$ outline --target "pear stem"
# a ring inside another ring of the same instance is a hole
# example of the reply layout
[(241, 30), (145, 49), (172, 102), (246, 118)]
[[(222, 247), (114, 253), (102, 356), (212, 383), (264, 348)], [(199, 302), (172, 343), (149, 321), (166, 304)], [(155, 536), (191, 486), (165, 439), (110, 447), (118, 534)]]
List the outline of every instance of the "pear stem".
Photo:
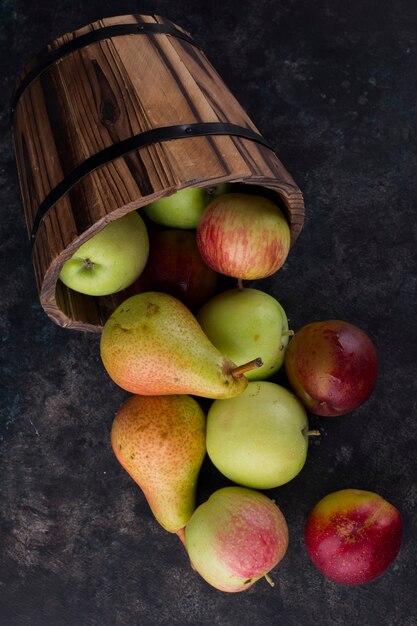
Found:
[(296, 333), (295, 332), (294, 330), (287, 329), (289, 330), (282, 331), (282, 336), (292, 336)]
[[(188, 554), (186, 542), (185, 531), (185, 527), (182, 528), (176, 532), (177, 535), (184, 547), (187, 553)], [(190, 565), (193, 570), (196, 571), (194, 566), (190, 559), (189, 558)]]
[(265, 574), (264, 576), (266, 580), (272, 588), (273, 587), (275, 586), (275, 582), (272, 579), (268, 574)]
[(187, 551), (187, 548), (185, 534), (185, 527), (182, 528), (176, 532), (177, 535), (180, 540)]
[(243, 289), (243, 282), (242, 278), (238, 278), (237, 284), (239, 291), (242, 291)]
[(259, 357), (249, 362), (236, 367), (230, 371), (233, 378), (238, 379), (242, 377), (245, 373), (254, 369), (261, 367), (263, 363), (262, 359)]

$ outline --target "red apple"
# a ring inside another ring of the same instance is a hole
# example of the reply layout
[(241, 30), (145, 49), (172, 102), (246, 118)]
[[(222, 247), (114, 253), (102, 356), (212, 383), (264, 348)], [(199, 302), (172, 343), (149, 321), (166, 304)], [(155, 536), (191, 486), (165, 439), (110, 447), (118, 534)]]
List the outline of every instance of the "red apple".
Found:
[(374, 345), (366, 333), (354, 325), (341, 320), (331, 320), (307, 324), (295, 333), (287, 349), (285, 357), (285, 367), (289, 383), (294, 392), (308, 409), (315, 414), (325, 416), (334, 416), (346, 414), (361, 405), (371, 394), (376, 380), (378, 365), (377, 353)]
[(148, 291), (161, 291), (176, 297), (192, 310), (196, 310), (215, 294), (217, 279), (216, 273), (204, 263), (198, 250), (195, 232), (173, 229), (156, 232), (150, 236), (150, 250), (147, 265), (139, 278), (131, 289), (132, 294)]
[(384, 572), (396, 557), (399, 551), (402, 537), (402, 520), (400, 512), (382, 497), (372, 492), (353, 489), (345, 489), (329, 494), (318, 502), (308, 517), (305, 529), (305, 538), (307, 551), (313, 562), (323, 575), (333, 581), (348, 585), (364, 584), (371, 581)]
[(240, 592), (248, 589), (263, 576), (273, 585), (268, 572), (279, 564), (285, 555), (288, 547), (288, 527), (284, 516), (277, 505), (265, 495), (254, 490), (236, 486), (229, 486), (215, 491), (208, 500), (197, 508), (186, 525), (185, 534), (185, 542), (192, 566), (207, 582), (217, 589), (226, 592)]
[(240, 279), (253, 280), (269, 276), (278, 270), (286, 260), (290, 247), (290, 231), (288, 223), (280, 208), (271, 200), (260, 196), (238, 193), (228, 193), (215, 198), (205, 210), (197, 228), (197, 242), (201, 255), (206, 263), (217, 272)]

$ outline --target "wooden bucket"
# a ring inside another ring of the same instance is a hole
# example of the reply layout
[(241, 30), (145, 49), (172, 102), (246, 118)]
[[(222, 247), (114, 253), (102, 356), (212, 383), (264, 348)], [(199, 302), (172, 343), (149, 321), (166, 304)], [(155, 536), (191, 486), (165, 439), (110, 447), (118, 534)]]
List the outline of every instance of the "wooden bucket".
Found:
[(41, 304), (48, 316), (60, 326), (100, 332), (107, 317), (126, 296), (125, 292), (107, 297), (89, 297), (68, 289), (58, 279), (60, 268), (76, 249), (109, 222), (179, 189), (192, 186), (209, 186), (228, 181), (260, 186), (274, 195), (286, 212), (294, 243), (302, 226), (305, 207), (300, 190), (189, 34), (178, 26), (159, 16), (128, 15), (103, 19), (57, 39), (34, 59), (19, 76), (12, 102), (12, 122), (16, 156), (27, 226), (32, 243), (33, 261)]

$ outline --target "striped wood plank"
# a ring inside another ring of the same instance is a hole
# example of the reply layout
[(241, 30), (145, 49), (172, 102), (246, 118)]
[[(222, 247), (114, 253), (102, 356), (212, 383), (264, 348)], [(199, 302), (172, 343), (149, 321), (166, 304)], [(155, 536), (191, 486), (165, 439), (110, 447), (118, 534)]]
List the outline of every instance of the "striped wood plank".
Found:
[[(164, 34), (122, 35), (94, 43), (70, 53), (51, 65), (29, 85), (18, 102), (13, 122), (15, 149), (27, 226), (30, 234), (39, 205), (53, 188), (88, 158), (106, 148), (133, 135), (162, 126), (200, 122), (228, 122), (256, 131), (255, 126), (200, 49), (181, 39)], [(98, 332), (110, 313), (125, 296), (123, 292), (114, 296), (95, 298), (73, 292), (61, 284), (58, 277), (61, 266), (79, 246), (109, 222), (156, 199), (188, 186), (208, 186), (227, 181), (258, 185), (275, 192), (287, 214), (294, 243), (303, 224), (304, 208), (302, 194), (275, 154), (264, 146), (248, 139), (226, 136), (190, 137), (152, 144), (115, 159), (87, 175), (50, 209), (40, 223), (33, 249), (33, 262), (42, 306), (50, 317), (61, 326)], [(65, 43), (92, 31), (115, 24), (148, 22), (171, 24), (159, 16), (127, 15), (103, 19), (56, 39), (48, 49), (55, 50)], [(17, 85), (38, 62), (36, 57), (19, 77)]]

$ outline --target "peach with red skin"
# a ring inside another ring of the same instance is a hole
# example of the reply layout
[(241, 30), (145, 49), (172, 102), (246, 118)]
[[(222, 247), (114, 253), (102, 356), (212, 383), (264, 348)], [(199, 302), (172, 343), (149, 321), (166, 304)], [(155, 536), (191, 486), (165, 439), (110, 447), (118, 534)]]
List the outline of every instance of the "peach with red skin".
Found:
[(284, 556), (288, 546), (288, 529), (284, 516), (275, 503), (266, 496), (254, 490), (235, 486), (220, 489), (210, 496), (209, 500), (198, 507), (187, 524), (185, 533), (187, 550), (193, 567), (209, 584), (222, 591), (231, 592), (240, 592), (250, 587), (279, 563)]
[(346, 414), (364, 403), (372, 392), (376, 381), (378, 366), (378, 359), (375, 346), (366, 333), (356, 326), (342, 320), (328, 320), (305, 325), (295, 333), (287, 349), (285, 360), (285, 368), (290, 386), (308, 410), (315, 414), (323, 416), (334, 416)]
[(217, 274), (204, 263), (198, 250), (195, 232), (176, 229), (153, 232), (150, 237), (150, 247), (148, 260), (144, 270), (138, 279), (132, 286), (130, 292), (134, 294), (149, 291), (162, 291), (178, 298), (192, 311), (196, 310), (215, 294), (217, 282)]
[(275, 272), (285, 263), (290, 247), (290, 231), (288, 222), (278, 206), (268, 198), (239, 193), (229, 193), (218, 197), (208, 205), (197, 227), (197, 243), (202, 257), (206, 264), (219, 273), (240, 279), (253, 280), (269, 276)]
[(321, 573), (332, 581), (347, 585), (363, 584), (371, 581), (382, 574), (394, 560), (399, 552), (402, 535), (402, 518), (399, 510), (376, 493), (353, 489), (345, 489), (329, 494), (318, 502), (308, 517), (305, 529), (305, 541), (308, 554)]

